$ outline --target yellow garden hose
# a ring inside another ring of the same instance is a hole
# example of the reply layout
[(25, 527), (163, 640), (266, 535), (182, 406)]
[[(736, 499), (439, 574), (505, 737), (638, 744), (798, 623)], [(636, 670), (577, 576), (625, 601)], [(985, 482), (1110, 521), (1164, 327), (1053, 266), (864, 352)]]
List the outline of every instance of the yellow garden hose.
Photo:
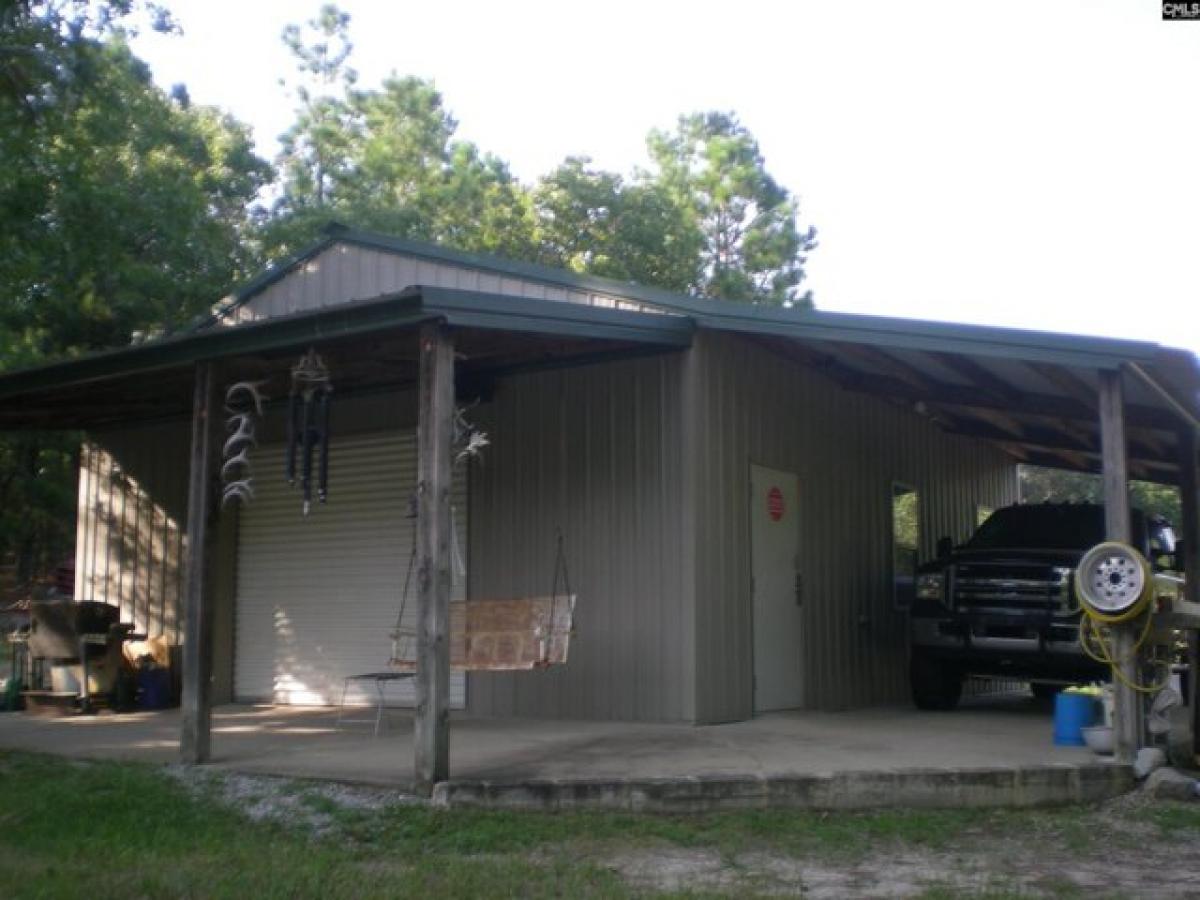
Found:
[(1131, 652), (1135, 657), (1149, 636), (1153, 617), (1154, 583), (1152, 566), (1135, 548), (1120, 542), (1103, 542), (1085, 553), (1076, 571), (1075, 594), (1083, 613), (1079, 630), (1079, 642), (1084, 653), (1094, 660), (1111, 668), (1114, 678), (1133, 690), (1144, 693), (1155, 693), (1166, 687), (1166, 680), (1159, 684), (1144, 685), (1133, 682), (1123, 674), (1110, 639), (1105, 633), (1113, 626), (1131, 623), (1144, 616), (1144, 624)]

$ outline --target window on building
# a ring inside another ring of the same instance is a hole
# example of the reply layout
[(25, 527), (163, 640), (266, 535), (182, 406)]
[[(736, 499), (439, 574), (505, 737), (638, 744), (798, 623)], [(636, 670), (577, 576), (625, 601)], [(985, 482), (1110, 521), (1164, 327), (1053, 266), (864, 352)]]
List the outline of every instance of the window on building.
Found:
[(915, 586), (920, 547), (920, 504), (918, 491), (910, 486), (897, 483), (892, 486), (892, 518), (893, 602), (897, 609), (909, 609), (915, 596)]
[(978, 528), (994, 513), (994, 506), (978, 504), (975, 508), (975, 517), (974, 528)]

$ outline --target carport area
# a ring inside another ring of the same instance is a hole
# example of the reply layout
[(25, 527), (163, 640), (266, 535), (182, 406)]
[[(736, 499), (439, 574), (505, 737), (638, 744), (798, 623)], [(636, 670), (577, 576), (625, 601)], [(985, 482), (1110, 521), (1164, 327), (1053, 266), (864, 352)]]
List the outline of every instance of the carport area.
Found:
[[(1054, 746), (1048, 706), (1020, 693), (976, 697), (951, 716), (891, 706), (836, 713), (788, 712), (767, 714), (749, 721), (712, 726), (483, 717), (452, 714), (451, 781), (439, 786), (434, 802), (528, 808), (712, 809), (762, 805), (839, 808), (915, 805), (1028, 805), (1101, 799), (1129, 789), (1130, 769), (1110, 763), (1082, 748)], [(377, 738), (370, 724), (338, 724), (336, 709), (227, 704), (213, 710), (211, 767), (223, 771), (366, 784), (411, 792), (412, 718), (407, 710), (389, 709), (385, 728)], [(173, 763), (178, 759), (179, 712), (166, 711), (117, 716), (42, 718), (13, 714), (0, 716), (0, 747), (78, 757)]]

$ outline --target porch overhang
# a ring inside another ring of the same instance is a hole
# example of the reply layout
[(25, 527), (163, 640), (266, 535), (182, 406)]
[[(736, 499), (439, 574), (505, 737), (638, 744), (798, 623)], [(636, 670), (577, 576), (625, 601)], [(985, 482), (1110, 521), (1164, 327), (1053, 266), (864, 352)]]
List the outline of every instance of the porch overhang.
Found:
[(187, 416), (191, 409), (194, 364), (221, 361), (232, 377), (259, 378), (286, 367), (295, 353), (313, 345), (337, 362), (340, 390), (416, 383), (416, 331), (424, 322), (439, 321), (456, 331), (463, 383), (537, 367), (574, 364), (616, 357), (678, 350), (690, 345), (694, 324), (690, 318), (445, 289), (417, 287), (393, 294), (253, 323), (194, 331), (0, 376), (0, 429), (89, 429), (145, 420)]
[(1102, 467), (1098, 399), (1102, 371), (1122, 371), (1132, 477), (1173, 484), (1180, 480), (1180, 432), (1200, 430), (1200, 367), (1194, 354), (1145, 342), (729, 303), (681, 296), (600, 279), (582, 279), (581, 285), (627, 296), (659, 313), (417, 285), (397, 293), (254, 322), (210, 326), (116, 350), (0, 376), (0, 429), (99, 428), (147, 419), (186, 416), (190, 409), (193, 364), (223, 359), (233, 377), (261, 378), (281, 371), (295, 352), (316, 345), (336, 363), (341, 390), (415, 384), (414, 332), (422, 323), (437, 319), (455, 330), (460, 385), (469, 387), (531, 368), (589, 363), (627, 355), (665, 352), (690, 346), (695, 331), (730, 333), (823, 374), (843, 389), (869, 394), (922, 415), (946, 432), (986, 441), (1021, 462), (1096, 473)]
[(817, 312), (795, 313), (773, 309), (725, 310), (726, 304), (706, 304), (693, 310), (698, 329), (735, 333), (803, 366), (816, 369), (844, 389), (875, 396), (926, 417), (944, 431), (989, 442), (1020, 462), (1086, 472), (1100, 472), (1102, 452), (1098, 412), (1102, 372), (1122, 372), (1132, 477), (1149, 481), (1179, 483), (1183, 432), (1200, 432), (1200, 363), (1192, 353), (1151, 343), (997, 328)]

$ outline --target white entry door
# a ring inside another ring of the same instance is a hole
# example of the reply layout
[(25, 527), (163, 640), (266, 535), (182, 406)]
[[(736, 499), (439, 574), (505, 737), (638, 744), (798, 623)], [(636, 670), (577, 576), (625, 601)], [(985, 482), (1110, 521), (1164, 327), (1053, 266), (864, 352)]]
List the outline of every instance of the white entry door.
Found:
[(799, 512), (797, 475), (751, 465), (751, 519), (754, 637), (754, 705), (756, 712), (800, 707), (803, 698), (801, 643), (802, 613), (798, 591)]

